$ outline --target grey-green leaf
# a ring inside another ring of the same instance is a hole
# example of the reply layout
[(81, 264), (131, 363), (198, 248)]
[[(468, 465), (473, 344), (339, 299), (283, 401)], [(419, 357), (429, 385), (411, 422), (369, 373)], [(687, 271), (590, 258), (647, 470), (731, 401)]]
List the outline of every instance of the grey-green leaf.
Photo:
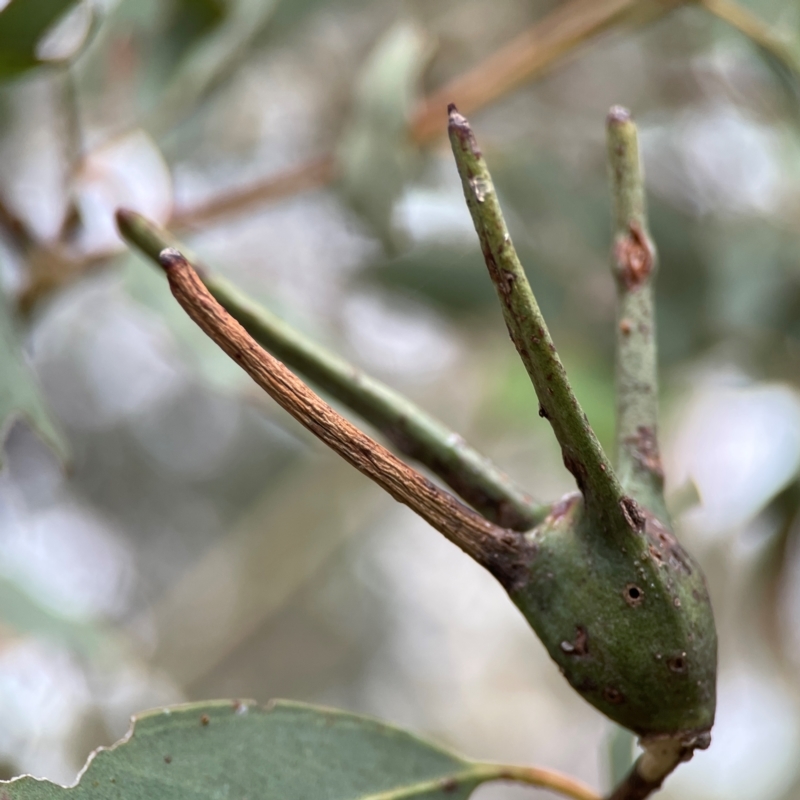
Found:
[(352, 117), (339, 145), (338, 158), (342, 176), (341, 185), (344, 196), (352, 206), (388, 244), (392, 244), (393, 234), (391, 220), (394, 205), (418, 166), (418, 151), (408, 135), (408, 120), (419, 89), (419, 82), (431, 51), (430, 38), (417, 26), (408, 22), (400, 22), (393, 26), (379, 41), (364, 67), (356, 89)]
[(12, 0), (0, 13), (0, 79), (11, 78), (41, 64), (36, 52), (37, 45), (42, 38), (65, 13), (77, 4), (77, 0)]
[(88, 622), (70, 618), (45, 605), (17, 580), (0, 575), (0, 624), (22, 634), (30, 634), (65, 646), (85, 658), (92, 658), (101, 651), (105, 642), (105, 637), (99, 629)]
[(68, 459), (68, 445), (52, 419), (34, 376), (26, 362), (20, 341), (13, 320), (11, 311), (4, 297), (0, 291), (0, 464), (2, 464), (2, 448), (7, 434), (12, 424), (19, 419), (23, 419), (31, 425), (45, 442), (51, 447), (63, 462)]
[(267, 24), (281, 0), (231, 0), (227, 5), (227, 13), (211, 31), (190, 48), (170, 80), (155, 108), (149, 114), (143, 126), (157, 136), (162, 136), (183, 119), (217, 86), (221, 83), (246, 56), (259, 33)]
[[(430, 800), (434, 798), (465, 800), (479, 783), (493, 776), (483, 765), (473, 764), (397, 728), (359, 716), (282, 700), (263, 708), (248, 701), (219, 701), (191, 704), (139, 714), (130, 736), (110, 749), (101, 749), (91, 758), (76, 787), (68, 789), (70, 800), (98, 799), (141, 800), (217, 800), (221, 798), (259, 800)], [(58, 800), (67, 796), (66, 789), (49, 782), (26, 777), (0, 784), (1, 800)]]

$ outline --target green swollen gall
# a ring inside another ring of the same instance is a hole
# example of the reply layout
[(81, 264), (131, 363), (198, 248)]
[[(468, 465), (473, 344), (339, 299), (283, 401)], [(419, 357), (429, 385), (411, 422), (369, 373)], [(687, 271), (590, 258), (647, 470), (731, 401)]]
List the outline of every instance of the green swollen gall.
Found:
[[(298, 334), (204, 269), (193, 265), (173, 238), (132, 212), (118, 212), (120, 233), (163, 269), (174, 297), (198, 326), (250, 375), (256, 384), (321, 441), (487, 569), (502, 583), (574, 688), (608, 717), (640, 735), (644, 753), (608, 800), (639, 800), (658, 788), (675, 765), (709, 743), (715, 708), (716, 632), (706, 586), (700, 568), (677, 541), (665, 506), (657, 434), (657, 369), (652, 285), (657, 255), (648, 232), (636, 128), (625, 109), (614, 108), (608, 118), (608, 152), (615, 224), (612, 265), (618, 293), (616, 365), (616, 462), (609, 461), (578, 402), (511, 241), (486, 164), (465, 118), (451, 107), (448, 126), (458, 169), (491, 280), (495, 285), (508, 331), (535, 388), (541, 416), (550, 423), (579, 491), (549, 506), (536, 504), (481, 455), (413, 404)], [(464, 502), (417, 471), (334, 409), (295, 374), (291, 368), (326, 390), (383, 434), (397, 449), (438, 475)]]
[(577, 400), (513, 246), (487, 166), (467, 120), (450, 105), (449, 134), (467, 202), (510, 335), (529, 374), (538, 398), (541, 416), (550, 422), (579, 491), (554, 504), (548, 517), (525, 535), (530, 548), (525, 568), (502, 580), (509, 594), (574, 689), (610, 719), (651, 741), (662, 738), (676, 742), (683, 756), (708, 745), (715, 714), (717, 642), (711, 605), (701, 568), (677, 541), (666, 509), (657, 440), (657, 380), (652, 285), (656, 264), (655, 249), (647, 232), (643, 185), (635, 124), (626, 110), (614, 107), (608, 117), (609, 164), (615, 220), (612, 268), (618, 288), (617, 377), (617, 464), (611, 465)]

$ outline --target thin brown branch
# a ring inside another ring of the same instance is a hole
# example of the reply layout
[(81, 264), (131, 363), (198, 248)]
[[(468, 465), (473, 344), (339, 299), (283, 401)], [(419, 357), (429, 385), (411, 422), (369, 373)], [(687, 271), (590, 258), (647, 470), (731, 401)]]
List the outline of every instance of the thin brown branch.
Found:
[(626, 777), (608, 798), (608, 800), (645, 800), (662, 786), (663, 780), (652, 782), (648, 781), (641, 776), (635, 766)]
[[(689, 0), (661, 0), (655, 3), (638, 0), (568, 0), (474, 67), (420, 101), (410, 120), (409, 130), (412, 140), (419, 145), (428, 144), (446, 134), (441, 118), (448, 103), (455, 102), (464, 113), (470, 113), (491, 104), (529, 80), (539, 76), (565, 56), (576, 51), (579, 46), (625, 19), (640, 7), (645, 8), (639, 21), (648, 21)], [(325, 186), (337, 178), (336, 155), (329, 153), (244, 188), (227, 192), (198, 206), (177, 211), (170, 222), (171, 229), (189, 228), (241, 211), (259, 203), (288, 197), (300, 192)]]
[(262, 349), (237, 321), (214, 299), (185, 258), (175, 249), (165, 249), (158, 259), (166, 272), (174, 296), (198, 326), (251, 376), (255, 382), (299, 422), (349, 463), (384, 489), (396, 500), (408, 506), (451, 541), (489, 570), (507, 587), (525, 579), (532, 550), (524, 536), (492, 524), (412, 469), (337, 413), (279, 361)]
[(636, 761), (629, 773), (611, 793), (606, 800), (644, 800), (659, 789), (665, 780), (680, 763), (690, 760), (695, 750), (707, 748), (710, 742), (710, 735), (705, 732), (694, 736), (662, 737), (641, 740), (640, 745), (644, 748), (644, 752)]
[(329, 153), (272, 176), (250, 186), (225, 192), (199, 205), (175, 211), (170, 222), (170, 227), (177, 231), (196, 228), (217, 218), (234, 214), (263, 202), (277, 200), (297, 194), (304, 191), (321, 188), (331, 183), (336, 178), (336, 162), (333, 154)]
[(100, 252), (80, 257), (71, 256), (60, 246), (34, 245), (27, 250), (27, 285), (16, 297), (16, 305), (19, 312), (24, 315), (29, 314), (40, 300), (52, 294), (67, 285), (76, 281), (91, 271), (106, 266), (118, 252)]
[(600, 800), (596, 792), (575, 778), (553, 770), (535, 767), (502, 766), (498, 765), (494, 767), (497, 771), (497, 779), (519, 782), (554, 792), (576, 800)]
[(532, 529), (549, 515), (551, 506), (538, 504), (508, 477), (449, 428), (387, 386), (300, 333), (191, 257), (180, 242), (145, 218), (129, 210), (119, 209), (116, 216), (119, 231), (128, 242), (157, 264), (162, 250), (172, 247), (184, 253), (210, 292), (231, 315), (241, 323), (257, 342), (291, 369), (346, 406), (379, 431), (404, 455), (428, 468), (483, 516), (501, 527), (524, 531)]
[[(454, 103), (463, 114), (467, 115), (486, 106), (543, 73), (566, 55), (575, 53), (580, 45), (621, 21), (636, 5), (642, 5), (641, 0), (573, 0), (562, 4), (470, 70), (451, 81), (424, 99), (415, 112), (410, 127), (412, 139), (419, 144), (424, 144), (443, 136), (442, 113), (449, 103)], [(662, 12), (667, 12), (667, 5), (663, 4)]]

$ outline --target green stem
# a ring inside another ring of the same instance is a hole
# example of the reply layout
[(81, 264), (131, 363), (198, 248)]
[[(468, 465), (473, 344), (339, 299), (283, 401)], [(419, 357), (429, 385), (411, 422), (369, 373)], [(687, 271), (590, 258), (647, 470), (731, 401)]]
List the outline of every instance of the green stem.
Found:
[(531, 379), (540, 403), (540, 414), (549, 420), (562, 450), (565, 465), (575, 477), (589, 510), (608, 521), (617, 520), (623, 493), (606, 456), (573, 392), (542, 315), (510, 238), (487, 166), (467, 120), (451, 105), (449, 109), (449, 130), (451, 143), (466, 198), (491, 278), (497, 291), (508, 330)]
[(656, 252), (648, 232), (643, 177), (636, 127), (628, 110), (614, 106), (607, 117), (608, 159), (614, 218), (614, 240), (612, 250), (612, 266), (618, 290), (616, 368), (617, 426), (617, 470), (623, 486), (632, 496), (659, 516), (667, 518), (663, 494), (663, 476), (657, 440), (658, 393), (656, 339), (652, 282), (656, 269)]
[[(530, 529), (543, 520), (549, 511), (549, 507), (537, 504), (490, 461), (465, 443), (461, 437), (398, 393), (304, 336), (223, 279), (202, 268), (198, 273), (206, 286), (219, 303), (266, 349), (366, 420), (385, 435), (399, 451), (425, 465), (486, 518), (505, 528), (522, 531)], [(198, 263), (179, 242), (141, 216), (131, 211), (121, 210), (116, 214), (121, 234), (156, 263), (162, 250), (173, 247), (184, 253), (192, 263)]]
[(545, 769), (533, 767), (494, 765), (482, 765), (487, 781), (512, 781), (548, 790), (576, 800), (599, 800), (599, 796), (591, 789), (575, 779), (557, 772)]
[(710, 736), (706, 733), (693, 738), (689, 735), (674, 737), (658, 737), (640, 740), (640, 745), (644, 750), (629, 772), (608, 796), (607, 800), (644, 800), (660, 789), (664, 781), (675, 769), (679, 764), (690, 759), (695, 748), (703, 748), (708, 746)]
[(280, 361), (267, 352), (215, 299), (180, 251), (168, 247), (160, 253), (159, 263), (165, 271), (173, 295), (195, 323), (271, 397), (317, 438), (401, 503), (406, 505), (493, 574), (509, 592), (526, 581), (536, 548), (524, 534), (498, 527), (461, 503), (451, 495), (414, 470), (343, 417), (317, 395)]
[(510, 781), (548, 790), (574, 800), (600, 800), (599, 794), (575, 779), (554, 771), (540, 768), (491, 764), (475, 764), (466, 769), (443, 780), (440, 778), (370, 796), (369, 800), (417, 800), (424, 797), (435, 797), (441, 794), (457, 792), (459, 788), (466, 786), (472, 789), (481, 784), (494, 781)]

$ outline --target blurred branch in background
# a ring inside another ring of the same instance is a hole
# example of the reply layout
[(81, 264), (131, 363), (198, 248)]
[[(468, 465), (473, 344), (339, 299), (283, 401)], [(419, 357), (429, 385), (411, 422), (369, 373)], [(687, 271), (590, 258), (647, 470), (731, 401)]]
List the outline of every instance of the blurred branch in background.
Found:
[[(729, 0), (569, 0), (474, 67), (418, 102), (409, 121), (409, 135), (416, 146), (428, 145), (444, 134), (443, 114), (448, 102), (454, 102), (467, 113), (486, 107), (528, 81), (537, 78), (592, 39), (620, 25), (642, 26), (679, 7), (698, 3), (743, 32), (794, 76), (794, 81), (800, 80), (800, 62), (794, 49), (754, 15)], [(197, 230), (269, 202), (273, 202), (328, 185), (341, 177), (342, 163), (335, 152), (321, 155), (253, 185), (223, 192), (195, 206), (174, 208), (169, 224), (173, 230)], [(162, 103), (170, 120), (200, 100), (241, 57), (242, 50), (230, 49), (230, 41), (254, 35), (269, 19), (271, 7), (259, 10), (259, 23), (249, 20), (247, 3), (242, 4), (241, 14), (234, 14), (206, 47), (216, 53), (210, 71), (205, 66), (198, 76), (187, 66), (171, 85), (180, 95)], [(114, 253), (97, 253), (81, 256), (47, 245), (35, 247), (34, 271), (18, 302), (22, 311), (31, 309), (37, 300), (91, 268), (105, 263)], [(181, 89), (189, 76), (194, 90)], [(195, 58), (203, 60), (203, 51), (197, 53)]]
[(539, 76), (567, 56), (576, 54), (581, 46), (613, 27), (628, 23), (639, 25), (653, 20), (673, 8), (683, 4), (687, 0), (569, 0), (558, 5), (552, 12), (463, 75), (459, 76), (421, 101), (410, 122), (411, 137), (419, 144), (427, 144), (443, 136), (442, 116), (449, 103), (453, 103), (467, 116), (495, 102), (524, 83)]
[[(681, 6), (697, 3), (738, 29), (789, 69), (800, 81), (800, 62), (794, 49), (749, 11), (728, 0), (568, 0), (486, 59), (420, 101), (409, 120), (409, 131), (412, 141), (421, 146), (430, 144), (445, 135), (442, 120), (447, 105), (453, 102), (467, 115), (495, 102), (524, 83), (538, 77), (595, 37), (618, 25), (644, 25)], [(170, 223), (177, 229), (211, 223), (216, 219), (244, 211), (252, 206), (281, 199), (328, 184), (339, 176), (335, 155), (329, 154), (240, 190), (231, 191), (195, 207), (177, 208)]]
[(335, 158), (332, 154), (327, 154), (275, 176), (271, 176), (267, 182), (212, 198), (202, 204), (184, 209), (176, 209), (170, 220), (170, 226), (177, 231), (185, 229), (199, 229), (223, 217), (240, 213), (265, 202), (276, 201), (306, 191), (317, 189), (329, 184), (337, 177)]
[[(372, 525), (385, 503), (384, 495), (337, 457), (322, 456), (312, 468), (295, 466), (276, 486), (270, 484), (230, 532), (193, 563), (147, 613), (142, 620), (133, 620), (132, 629), (144, 624), (155, 624), (158, 645), (151, 657), (152, 666), (166, 671), (191, 692), (209, 679), (239, 647), (294, 597), (303, 586), (315, 579), (345, 542)], [(264, 580), (265, 570), (275, 569), (272, 580)], [(232, 603), (230, 594), (232, 586), (237, 587)]]
[[(617, 24), (637, 17), (639, 22), (652, 19), (686, 0), (568, 0), (486, 59), (419, 102), (409, 121), (409, 134), (415, 145), (427, 145), (444, 136), (446, 107), (452, 102), (469, 114), (498, 100), (524, 83), (537, 77), (586, 42)], [(217, 218), (244, 211), (253, 205), (276, 200), (325, 185), (339, 177), (335, 154), (329, 154), (244, 189), (229, 192), (195, 207), (177, 209), (170, 223), (177, 229), (211, 223)]]

